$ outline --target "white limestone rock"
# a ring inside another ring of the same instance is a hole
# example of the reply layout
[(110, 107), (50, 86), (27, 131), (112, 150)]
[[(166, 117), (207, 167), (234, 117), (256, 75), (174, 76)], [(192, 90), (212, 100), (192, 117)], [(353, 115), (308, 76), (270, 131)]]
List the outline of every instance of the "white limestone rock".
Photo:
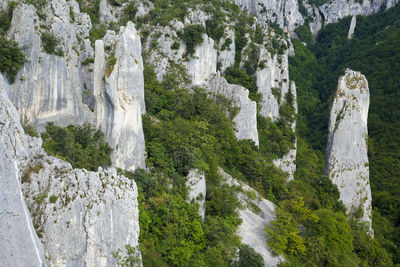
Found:
[(24, 134), (17, 111), (7, 96), (6, 89), (7, 85), (0, 73), (0, 174), (0, 266), (44, 266), (45, 264), (43, 247), (34, 229), (21, 189), (20, 180), (21, 174), (19, 170), (19, 163), (18, 159), (26, 155), (24, 148), (25, 143)]
[(245, 10), (249, 10), (250, 13), (256, 15), (259, 21), (263, 25), (267, 25), (268, 22), (273, 22), (278, 24), (282, 28), (284, 28), (288, 33), (293, 32), (296, 27), (304, 23), (304, 20), (302, 16), (299, 11), (299, 5), (297, 0), (231, 0), (234, 2), (240, 7)]
[[(296, 172), (296, 168), (297, 144), (297, 138), (294, 143), (294, 148), (289, 151), (286, 155), (279, 159), (273, 160), (273, 162), (275, 166), (288, 174), (287, 178), (287, 182), (288, 181), (294, 180), (294, 173)], [(290, 90), (293, 96), (294, 109), (295, 109), (296, 114), (298, 113), (297, 94), (296, 86), (294, 81), (292, 81), (291, 84)], [(294, 133), (296, 130), (296, 120), (295, 119), (291, 126)]]
[(326, 24), (334, 23), (343, 18), (347, 16), (362, 15), (370, 15), (378, 12), (382, 8), (387, 9), (392, 7), (398, 3), (398, 0), (366, 0), (361, 2), (354, 0), (334, 0), (322, 5), (319, 9), (323, 16), (323, 18)]
[[(218, 61), (221, 65), (221, 71), (223, 74), (228, 67), (232, 67), (234, 65), (235, 61), (235, 53), (236, 49), (235, 44), (235, 33), (233, 29), (228, 28), (225, 30), (226, 38), (221, 39), (219, 46), (219, 50)], [(223, 47), (229, 38), (231, 41), (230, 45), (226, 47), (225, 46), (223, 50)]]
[(257, 125), (257, 106), (255, 101), (250, 100), (249, 95), (249, 91), (245, 88), (239, 85), (234, 85), (227, 82), (225, 78), (221, 77), (219, 73), (212, 76), (207, 86), (203, 87), (213, 95), (221, 95), (225, 97), (231, 101), (232, 105), (240, 109), (238, 114), (232, 119), (235, 124), (235, 135), (239, 140), (246, 139), (252, 140), (257, 147), (259, 144)]
[(356, 16), (353, 16), (351, 22), (349, 29), (348, 35), (348, 39), (351, 39), (354, 33), (354, 32), (356, 25)]
[[(262, 100), (260, 113), (261, 115), (274, 121), (279, 118), (279, 106), (283, 103), (285, 96), (289, 91), (289, 80), (288, 57), (288, 51), (281, 55), (277, 54), (273, 55), (263, 47), (260, 52), (260, 57), (259, 61), (264, 63), (265, 68), (257, 70), (256, 74), (258, 91), (262, 96)], [(278, 93), (281, 97), (280, 98), (274, 92)]]
[(206, 207), (205, 208), (206, 186), (206, 181), (204, 171), (202, 171), (195, 169), (191, 169), (187, 177), (186, 187), (187, 186), (189, 190), (189, 201), (194, 201), (194, 202), (199, 204), (199, 208), (198, 212), (204, 222), (205, 215), (205, 211)]
[[(233, 178), (220, 168), (219, 171), (225, 182), (231, 186), (241, 187), (243, 191), (238, 194), (239, 201), (243, 204), (244, 208), (239, 210), (239, 216), (242, 220), (242, 224), (238, 228), (237, 234), (241, 238), (241, 242), (248, 245), (261, 255), (264, 261), (265, 266), (270, 267), (277, 266), (279, 262), (284, 261), (283, 256), (275, 256), (272, 251), (268, 248), (264, 230), (267, 224), (269, 224), (274, 218), (275, 205), (271, 202), (261, 197), (256, 191), (246, 184)], [(256, 211), (251, 208), (251, 205), (254, 205), (260, 210)]]
[(112, 69), (105, 70), (104, 46), (103, 41), (97, 41), (96, 46), (94, 94), (96, 102), (95, 112), (97, 121), (97, 125), (105, 134), (106, 140), (114, 150), (112, 157), (114, 166), (125, 169), (133, 170), (138, 167), (145, 168), (145, 147), (141, 116), (145, 113), (144, 90), (143, 63), (141, 52), (141, 46), (140, 37), (132, 22), (128, 22), (127, 27), (121, 27), (115, 51), (116, 62)]
[(372, 208), (371, 204), (372, 200), (369, 179), (369, 164), (367, 152), (368, 148), (367, 139), (368, 135), (367, 126), (368, 113), (370, 97), (368, 83), (364, 75), (354, 71), (347, 69), (345, 75), (339, 78), (337, 90), (331, 109), (325, 171), (329, 176), (334, 184), (336, 184), (340, 193), (340, 198), (345, 206), (349, 214), (354, 213), (361, 209), (363, 213), (360, 220), (369, 223), (369, 228), (372, 234), (372, 227), (371, 223), (372, 213)]
[(191, 60), (187, 63), (187, 67), (188, 73), (192, 80), (192, 86), (199, 86), (205, 84), (211, 77), (211, 75), (216, 73), (217, 67), (217, 51), (214, 46), (214, 39), (210, 38), (205, 34), (203, 34), (203, 42), (200, 46), (196, 47), (196, 50)]
[[(118, 251), (122, 257), (126, 256), (126, 245), (136, 248), (138, 244), (139, 234), (139, 215), (137, 199), (138, 192), (135, 182), (121, 175), (113, 168), (106, 170), (99, 169), (96, 173), (72, 168), (70, 164), (56, 158), (47, 156), (41, 147), (41, 139), (29, 138), (26, 147), (28, 157), (20, 168), (26, 170), (33, 166), (39, 166), (38, 171), (30, 174), (23, 182), (22, 187), (36, 230), (39, 234), (44, 247), (46, 260), (49, 266), (118, 266), (117, 260), (114, 256)], [(136, 256), (140, 263), (141, 256), (137, 249)]]
[(49, 13), (47, 19), (52, 22), (50, 32), (54, 33), (62, 42), (61, 48), (69, 57), (61, 57), (48, 54), (42, 51), (40, 33), (40, 22), (33, 5), (19, 4), (14, 10), (12, 22), (8, 35), (17, 42), (27, 56), (27, 61), (22, 70), (18, 73), (15, 83), (10, 86), (9, 97), (17, 108), (22, 120), (29, 122), (42, 129), (47, 121), (53, 121), (60, 125), (65, 126), (72, 123), (77, 124), (92, 120), (92, 115), (88, 107), (82, 103), (83, 83), (78, 65), (79, 57), (72, 47), (77, 46), (76, 30), (69, 20), (69, 9), (64, 1), (53, 0), (49, 5), (53, 7), (55, 14)]
[[(170, 66), (170, 61), (171, 61), (177, 64), (181, 64), (185, 65), (186, 63), (183, 58), (186, 51), (186, 46), (182, 40), (178, 37), (177, 32), (183, 30), (184, 26), (182, 22), (174, 20), (168, 26), (162, 27), (158, 26), (152, 31), (160, 35), (156, 40), (160, 45), (155, 48), (152, 47), (152, 38), (148, 38), (144, 48), (149, 53), (148, 57), (149, 63), (153, 66), (158, 80), (162, 81), (165, 74)], [(175, 50), (171, 48), (176, 41), (179, 45), (179, 49)]]

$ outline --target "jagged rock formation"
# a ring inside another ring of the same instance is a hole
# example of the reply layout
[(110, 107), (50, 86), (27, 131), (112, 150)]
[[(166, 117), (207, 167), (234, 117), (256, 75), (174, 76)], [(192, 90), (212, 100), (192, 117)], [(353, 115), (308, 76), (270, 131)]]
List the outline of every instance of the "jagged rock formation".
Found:
[(356, 16), (353, 16), (351, 22), (348, 34), (348, 39), (351, 39), (354, 33), (354, 32), (356, 25)]
[[(143, 67), (140, 38), (133, 24), (129, 22), (126, 27), (122, 27), (118, 36), (110, 30), (103, 40), (111, 47), (112, 52), (104, 53), (100, 44), (96, 47), (96, 63), (94, 67), (92, 62), (95, 56), (95, 52), (88, 38), (92, 26), (89, 16), (84, 13), (80, 13), (79, 6), (75, 1), (53, 0), (47, 3), (43, 9), (46, 14), (45, 20), (38, 17), (36, 8), (31, 5), (20, 3), (14, 10), (11, 28), (8, 32), (8, 36), (18, 42), (28, 59), (23, 68), (19, 73), (14, 84), (10, 86), (9, 95), (24, 122), (30, 123), (42, 130), (48, 121), (54, 122), (58, 125), (80, 124), (86, 122), (96, 125), (106, 134), (106, 140), (114, 150), (112, 157), (114, 166), (132, 170), (138, 167), (144, 167), (144, 139), (140, 116), (145, 113)], [(59, 56), (43, 52), (41, 38), (48, 31), (61, 41), (57, 49)], [(107, 54), (107, 60), (111, 57), (115, 57), (116, 63), (106, 69), (106, 61), (105, 54)], [(104, 14), (105, 20), (109, 17)]]
[(189, 199), (190, 201), (194, 201), (199, 204), (199, 214), (201, 217), (203, 221), (205, 217), (205, 212), (206, 206), (205, 208), (206, 186), (206, 181), (204, 172), (196, 169), (192, 169), (194, 170), (190, 170), (189, 175), (188, 173), (186, 185), (188, 187), (189, 191)]
[(203, 42), (200, 46), (196, 47), (196, 51), (191, 59), (187, 64), (188, 73), (191, 78), (192, 84), (194, 86), (199, 86), (204, 84), (210, 79), (211, 75), (216, 73), (217, 69), (217, 51), (214, 47), (214, 39), (210, 38), (205, 34), (203, 36)]
[(126, 169), (134, 169), (137, 167), (145, 168), (145, 158), (144, 154), (145, 150), (144, 138), (141, 115), (145, 113), (144, 91), (143, 64), (141, 53), (141, 46), (140, 37), (132, 22), (128, 22), (127, 27), (121, 27), (119, 37), (110, 33), (110, 38), (106, 35), (105, 40), (116, 39), (116, 43), (115, 54), (116, 62), (112, 69), (106, 69), (106, 63), (104, 49), (104, 41), (100, 40), (96, 41), (96, 49), (94, 77), (94, 86), (95, 110), (97, 125), (105, 134), (107, 142), (115, 149), (113, 155), (113, 163), (118, 167)]
[(257, 15), (260, 23), (265, 25), (269, 22), (273, 22), (277, 24), (282, 28), (286, 28), (288, 32), (292, 32), (296, 27), (304, 23), (304, 19), (299, 11), (299, 5), (297, 0), (282, 0), (278, 1), (270, 0), (231, 0), (243, 9), (249, 10), (252, 14)]
[(331, 110), (326, 161), (326, 172), (332, 180), (333, 183), (337, 185), (340, 193), (340, 198), (347, 209), (347, 213), (359, 216), (361, 220), (369, 223), (370, 230), (372, 230), (371, 220), (372, 212), (371, 200), (372, 201), (369, 179), (369, 167), (367, 151), (368, 150), (367, 137), (368, 139), (367, 125), (369, 102), (369, 92), (368, 83), (364, 75), (354, 71), (347, 69), (345, 75), (340, 77), (336, 94)]
[[(275, 207), (273, 203), (261, 197), (254, 189), (242, 182), (233, 178), (220, 168), (219, 172), (225, 182), (231, 186), (240, 187), (241, 191), (238, 195), (239, 200), (243, 204), (244, 208), (239, 210), (239, 216), (242, 220), (242, 222), (238, 229), (237, 233), (243, 243), (248, 245), (263, 257), (265, 266), (275, 266), (285, 259), (281, 256), (275, 256), (268, 248), (264, 230), (267, 224), (271, 222), (274, 218), (274, 213)], [(255, 206), (257, 210), (251, 207)]]
[[(72, 169), (71, 165), (56, 158), (47, 156), (41, 147), (41, 139), (29, 138), (28, 143), (28, 156), (21, 167), (25, 172), (22, 187), (36, 230), (40, 236), (45, 250), (45, 256), (50, 266), (118, 266), (114, 253), (119, 252), (122, 257), (126, 255), (126, 244), (136, 249), (139, 239), (139, 215), (137, 199), (138, 193), (135, 182), (121, 175), (113, 168), (106, 170), (99, 169), (96, 173), (84, 170)], [(36, 168), (38, 173), (32, 172), (28, 175), (30, 168)], [(135, 255), (140, 261), (140, 254), (138, 250)]]
[(325, 23), (327, 24), (334, 23), (343, 18), (347, 16), (362, 15), (369, 15), (377, 12), (382, 9), (387, 9), (393, 7), (399, 0), (369, 0), (365, 1), (347, 0), (333, 0), (321, 6), (319, 10), (322, 14)]
[(235, 134), (238, 139), (248, 139), (253, 141), (257, 147), (259, 143), (257, 125), (257, 107), (256, 102), (249, 99), (249, 91), (242, 86), (229, 84), (223, 77), (220, 77), (219, 73), (211, 77), (208, 86), (204, 87), (212, 93), (212, 94), (225, 96), (227, 99), (231, 101), (232, 105), (239, 108), (239, 113), (232, 119), (235, 124)]
[(42, 266), (45, 261), (43, 247), (35, 231), (21, 190), (19, 164), (19, 158), (23, 157), (27, 154), (24, 149), (25, 142), (24, 137), (24, 132), (21, 125), (17, 111), (8, 98), (6, 91), (6, 84), (3, 80), (3, 78), (0, 74), (0, 175), (0, 265), (5, 266)]
[[(117, 260), (113, 254), (118, 252), (121, 257), (128, 257), (125, 246), (137, 247), (139, 236), (137, 190), (135, 182), (117, 174), (115, 168), (95, 172), (73, 169), (70, 164), (49, 156), (41, 149), (41, 140), (25, 136), (16, 110), (9, 100), (5, 91), (6, 84), (0, 75), (0, 127), (2, 133), (0, 137), (0, 193), (1, 197), (0, 206), (0, 265), (9, 266), (71, 266), (117, 266)], [(140, 263), (140, 252), (136, 250), (135, 255)]]

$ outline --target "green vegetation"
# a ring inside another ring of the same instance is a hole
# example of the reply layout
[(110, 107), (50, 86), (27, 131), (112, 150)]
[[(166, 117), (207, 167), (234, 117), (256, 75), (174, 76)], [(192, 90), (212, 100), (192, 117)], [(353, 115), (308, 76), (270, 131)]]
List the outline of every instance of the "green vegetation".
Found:
[[(140, 189), (140, 216), (141, 232), (140, 243), (144, 265), (155, 266), (211, 266), (229, 266), (239, 246), (242, 257), (237, 266), (245, 266), (250, 263), (259, 266), (262, 261), (257, 253), (245, 246), (241, 245), (235, 233), (240, 222), (236, 209), (240, 206), (236, 196), (236, 191), (224, 183), (218, 172), (219, 166), (255, 187), (263, 195), (272, 200), (280, 199), (286, 192), (285, 181), (285, 174), (273, 167), (271, 160), (273, 153), (281, 153), (280, 146), (269, 140), (275, 150), (269, 150), (267, 145), (263, 150), (259, 149), (249, 140), (238, 141), (234, 134), (232, 121), (226, 114), (226, 110), (232, 110), (222, 96), (217, 97), (218, 104), (199, 88), (188, 89), (188, 79), (184, 66), (172, 64), (162, 83), (158, 83), (154, 71), (145, 64), (145, 94), (147, 114), (143, 118), (147, 155), (147, 165), (152, 171), (138, 170), (134, 173), (124, 172), (129, 177), (135, 179)], [(206, 215), (203, 223), (197, 212), (198, 205), (185, 202), (187, 189), (185, 185), (187, 173), (194, 167), (205, 171), (207, 180)]]
[(2, 36), (0, 36), (0, 72), (5, 73), (10, 82), (13, 83), (18, 72), (22, 67), (25, 62), (25, 56), (20, 50), (17, 43), (15, 41), (9, 40)]
[(38, 137), (36, 138), (40, 137), (38, 132), (37, 131), (31, 124), (21, 123), (22, 126), (24, 130), (25, 134), (26, 134), (32, 137)]
[(99, 131), (96, 131), (91, 125), (87, 124), (80, 126), (71, 125), (65, 128), (63, 128), (56, 126), (52, 123), (48, 123), (45, 132), (41, 134), (43, 141), (42, 145), (45, 151), (50, 155), (52, 155), (71, 163), (73, 168), (84, 168), (91, 171), (97, 171), (98, 167), (111, 165), (111, 160), (110, 155), (112, 150), (104, 140), (103, 134)]
[[(366, 233), (365, 226), (355, 223), (355, 219), (350, 219), (348, 223), (352, 242), (351, 255), (349, 246), (344, 244), (339, 245), (329, 244), (329, 248), (322, 242), (319, 249), (314, 254), (315, 264), (389, 266), (400, 263), (400, 208), (400, 197), (399, 175), (400, 171), (399, 106), (399, 92), (400, 82), (398, 78), (400, 57), (399, 39), (400, 31), (398, 20), (400, 13), (400, 5), (369, 17), (357, 16), (357, 26), (353, 38), (348, 41), (347, 36), (351, 18), (346, 18), (335, 24), (329, 24), (319, 33), (318, 42), (313, 46), (309, 41), (309, 34), (306, 29), (298, 29), (300, 38), (309, 44), (306, 48), (299, 40), (293, 40), (296, 56), (290, 59), (290, 75), (296, 82), (298, 95), (299, 113), (297, 128), (299, 138), (296, 179), (288, 186), (291, 193), (303, 196), (305, 205), (318, 215), (321, 209), (330, 209), (339, 214), (344, 210), (335, 200), (338, 195), (332, 187), (328, 178), (323, 176), (323, 161), (326, 148), (329, 105), (337, 85), (337, 81), (347, 67), (365, 74), (369, 82), (371, 100), (368, 123), (369, 139), (370, 178), (373, 200), (373, 226), (376, 238), (372, 240)], [(330, 227), (325, 234), (322, 228), (318, 233), (315, 229), (316, 225), (308, 225), (303, 236), (308, 251), (312, 250), (307, 241), (308, 233), (323, 235), (325, 240), (334, 232)], [(289, 258), (293, 263), (306, 262), (309, 267), (311, 255), (301, 257), (290, 254)], [(341, 253), (341, 262), (334, 261), (326, 252), (335, 247), (342, 247), (336, 251)], [(329, 227), (328, 220), (324, 220), (324, 227)]]
[(186, 25), (183, 31), (182, 38), (186, 45), (186, 49), (188, 54), (192, 56), (195, 52), (195, 50), (196, 46), (201, 45), (203, 42), (203, 33), (205, 33), (205, 28), (201, 25)]
[(233, 265), (236, 267), (246, 267), (250, 266), (255, 267), (263, 267), (264, 263), (263, 259), (260, 254), (259, 254), (252, 248), (245, 244), (242, 244), (239, 248), (239, 261)]
[(44, 51), (49, 54), (53, 54), (58, 56), (62, 56), (65, 54), (59, 46), (60, 42), (59, 39), (52, 34), (48, 32), (43, 32), (41, 35), (41, 39)]

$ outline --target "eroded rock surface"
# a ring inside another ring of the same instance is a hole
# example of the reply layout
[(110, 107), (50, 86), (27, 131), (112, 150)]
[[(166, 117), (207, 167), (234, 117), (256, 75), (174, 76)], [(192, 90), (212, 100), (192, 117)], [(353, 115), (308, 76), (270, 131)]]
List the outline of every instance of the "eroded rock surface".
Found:
[(335, 98), (331, 109), (328, 141), (326, 161), (326, 171), (333, 183), (337, 185), (340, 193), (340, 198), (347, 209), (347, 213), (358, 216), (361, 221), (369, 222), (371, 232), (372, 230), (371, 220), (372, 212), (371, 200), (372, 201), (369, 179), (369, 164), (367, 152), (368, 148), (367, 140), (368, 136), (367, 123), (370, 97), (367, 79), (360, 73), (347, 69), (345, 75), (340, 77)]
[(8, 98), (6, 91), (6, 85), (0, 73), (0, 177), (0, 266), (41, 266), (45, 264), (43, 247), (37, 235), (32, 223), (31, 218), (22, 193), (20, 183), (21, 173), (19, 169), (19, 158), (24, 157), (26, 154), (24, 147), (25, 143), (24, 134), (17, 111)]
[(189, 175), (188, 173), (186, 185), (188, 187), (189, 191), (189, 199), (190, 201), (194, 201), (199, 204), (199, 214), (201, 217), (203, 221), (205, 217), (205, 212), (206, 206), (205, 208), (206, 186), (206, 181), (204, 171), (196, 170), (198, 169), (192, 169), (194, 170), (190, 170)]
[(235, 179), (220, 168), (219, 171), (225, 182), (231, 186), (240, 187), (242, 192), (239, 192), (238, 197), (245, 208), (239, 210), (239, 217), (243, 220), (241, 225), (239, 227), (237, 233), (241, 239), (241, 242), (250, 246), (263, 257), (265, 266), (271, 267), (278, 265), (278, 263), (285, 259), (281, 256), (275, 256), (272, 251), (270, 251), (267, 245), (267, 241), (264, 230), (267, 224), (269, 224), (274, 218), (275, 207), (273, 203), (263, 198), (253, 189), (251, 187), (240, 181)]

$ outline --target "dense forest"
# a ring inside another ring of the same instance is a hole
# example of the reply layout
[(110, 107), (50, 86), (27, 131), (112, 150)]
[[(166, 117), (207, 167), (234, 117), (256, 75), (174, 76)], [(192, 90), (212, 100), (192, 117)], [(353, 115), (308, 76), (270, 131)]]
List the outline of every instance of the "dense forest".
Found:
[[(338, 77), (344, 73), (345, 68), (349, 68), (359, 71), (365, 75), (369, 83), (371, 98), (368, 123), (369, 138), (368, 143), (370, 167), (370, 177), (373, 201), (373, 225), (376, 240), (387, 250), (395, 264), (400, 263), (400, 189), (399, 185), (400, 157), (400, 128), (399, 99), (400, 78), (398, 74), (400, 70), (400, 27), (399, 23), (400, 13), (400, 5), (385, 12), (380, 12), (372, 16), (358, 16), (355, 32), (350, 41), (347, 36), (351, 18), (347, 17), (335, 24), (328, 25), (319, 33), (315, 45), (310, 38), (311, 34), (303, 29), (298, 31), (301, 41), (293, 39), (296, 55), (290, 62), (290, 77), (295, 80), (298, 88), (298, 99), (300, 113), (298, 127), (298, 135), (310, 144), (314, 152), (322, 158), (326, 145), (329, 108), (332, 101), (332, 95), (336, 88)], [(302, 167), (298, 160), (298, 167)]]

